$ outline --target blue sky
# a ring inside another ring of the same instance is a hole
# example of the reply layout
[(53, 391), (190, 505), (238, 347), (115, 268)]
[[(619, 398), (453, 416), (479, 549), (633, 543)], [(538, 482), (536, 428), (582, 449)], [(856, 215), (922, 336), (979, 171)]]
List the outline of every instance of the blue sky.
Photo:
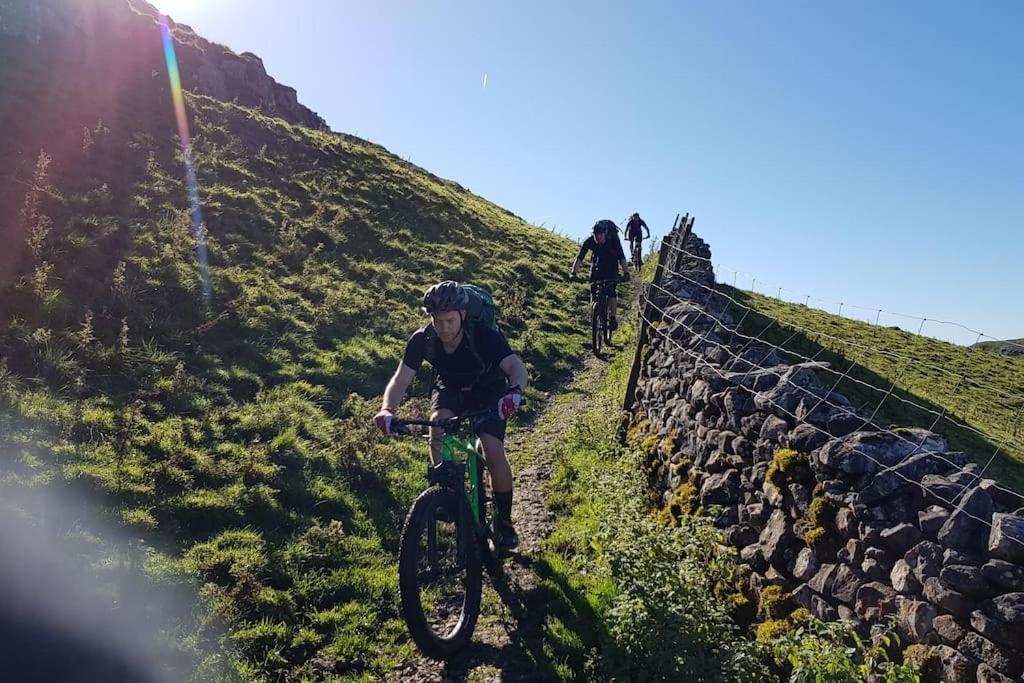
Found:
[[(1007, 0), (976, 4), (936, 2), (644, 2), (499, 2), (469, 0), (342, 2), (320, 0), (157, 0), (157, 6), (210, 39), (262, 57), (271, 75), (298, 90), (300, 100), (323, 116), (335, 130), (358, 134), (539, 224), (581, 238), (597, 218), (621, 219), (636, 209), (659, 234), (667, 230), (677, 212), (690, 212), (720, 265), (719, 278), (749, 287), (755, 275), (758, 290), (802, 301), (806, 295), (849, 304), (957, 321), (998, 338), (1024, 337), (1024, 279), (1019, 272), (1024, 250), (1024, 4)], [(970, 344), (976, 336), (929, 322), (924, 332)], [(882, 322), (916, 330), (916, 323), (883, 315)]]

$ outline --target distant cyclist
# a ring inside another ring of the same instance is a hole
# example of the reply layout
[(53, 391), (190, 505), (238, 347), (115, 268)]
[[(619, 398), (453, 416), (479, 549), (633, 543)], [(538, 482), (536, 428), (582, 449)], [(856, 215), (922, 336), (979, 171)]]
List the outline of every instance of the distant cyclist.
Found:
[(598, 282), (611, 281), (607, 286), (609, 290), (609, 330), (617, 330), (616, 307), (616, 282), (620, 265), (624, 280), (629, 278), (628, 268), (621, 244), (616, 236), (617, 229), (614, 222), (606, 219), (597, 221), (592, 228), (593, 234), (581, 246), (571, 271), (572, 276), (576, 276), (588, 251), (592, 254), (590, 279), (592, 287)]
[[(636, 268), (640, 265), (641, 244), (643, 239), (650, 239), (649, 229), (646, 223), (640, 217), (638, 213), (634, 212), (627, 223), (625, 235), (631, 246), (631, 252)], [(641, 236), (641, 231), (646, 232), (645, 236)]]

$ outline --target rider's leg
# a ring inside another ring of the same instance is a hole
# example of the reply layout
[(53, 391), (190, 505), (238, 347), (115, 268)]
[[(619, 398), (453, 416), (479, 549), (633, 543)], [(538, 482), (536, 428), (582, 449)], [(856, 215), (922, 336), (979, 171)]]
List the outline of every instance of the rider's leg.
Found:
[(491, 434), (481, 433), (480, 437), (485, 455), (486, 465), (490, 474), (492, 486), (495, 493), (511, 492), (513, 485), (513, 477), (511, 468), (507, 458), (503, 440)]
[[(429, 427), (429, 440), (431, 464), (436, 465), (441, 462), (442, 445), (442, 441), (444, 434), (444, 429), (437, 427)], [(445, 408), (441, 408), (431, 413), (430, 420), (432, 421), (448, 419), (456, 415), (452, 410)]]
[(497, 518), (495, 542), (497, 546), (508, 549), (518, 545), (518, 538), (513, 525), (511, 517), (513, 493), (513, 482), (512, 473), (504, 446), (503, 440), (491, 434), (481, 432), (480, 437), (485, 453), (486, 465), (490, 473), (493, 493), (493, 497)]

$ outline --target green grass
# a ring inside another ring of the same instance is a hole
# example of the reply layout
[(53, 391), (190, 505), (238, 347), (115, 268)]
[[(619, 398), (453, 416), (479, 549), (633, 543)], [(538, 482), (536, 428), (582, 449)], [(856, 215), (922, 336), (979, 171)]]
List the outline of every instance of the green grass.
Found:
[(595, 392), (581, 401), (587, 407), (576, 416), (565, 440), (554, 445), (555, 467), (548, 504), (559, 519), (535, 567), (548, 610), (537, 665), (547, 678), (562, 680), (684, 680), (727, 681), (772, 680), (765, 662), (734, 622), (729, 602), (716, 595), (715, 586), (733, 583), (737, 565), (731, 555), (718, 549), (719, 536), (706, 519), (690, 517), (673, 529), (659, 524), (648, 505), (649, 498), (641, 451), (618, 447), (616, 436), (620, 406), (635, 342), (635, 326), (625, 324), (615, 340), (625, 348), (610, 364)]
[[(1024, 364), (1019, 359), (953, 344), (904, 331), (835, 316), (813, 308), (719, 285), (722, 292), (757, 311), (743, 319), (742, 332), (778, 344), (796, 360), (798, 355), (828, 361), (839, 374), (819, 372), (823, 384), (833, 386), (845, 370), (852, 367), (848, 376), (882, 389), (877, 392), (844, 378), (835, 388), (868, 414), (882, 403), (875, 420), (886, 426), (935, 426), (934, 430), (947, 438), (952, 449), (965, 451), (982, 466), (999, 450), (987, 473), (1016, 489), (1024, 492), (1024, 382)], [(740, 319), (745, 311), (733, 303), (729, 308), (735, 319)], [(883, 401), (887, 390), (894, 385), (893, 396)], [(770, 324), (774, 318), (789, 326)], [(954, 420), (983, 434), (958, 426)], [(912, 406), (903, 401), (912, 401), (925, 409)]]
[[(59, 78), (68, 64), (5, 40), (0, 57), (19, 77), (0, 92), (0, 115), (11, 131), (0, 145), (0, 156), (25, 184), (5, 183), (0, 194), (0, 235), (10, 247), (0, 257), (0, 481), (5, 491), (45, 490), (62, 498), (79, 497), (148, 550), (150, 578), (193, 585), (204, 606), (190, 623), (168, 625), (192, 663), (176, 676), (206, 679), (230, 673), (248, 681), (380, 677), (413, 653), (397, 615), (395, 552), (404, 511), (425, 482), (422, 444), (381, 440), (369, 426), (376, 398), (397, 363), (406, 337), (425, 321), (417, 305), (425, 287), (443, 277), (470, 281), (491, 289), (502, 309), (504, 330), (531, 370), (533, 398), (562, 381), (584, 351), (585, 311), (564, 275), (577, 246), (356, 137), (301, 128), (233, 103), (186, 95), (209, 255), (212, 301), (203, 301), (183, 167), (164, 76), (150, 78), (148, 67), (127, 98), (98, 98), (94, 86), (104, 73), (81, 68), (73, 84)], [(425, 376), (415, 386), (417, 396), (426, 395)], [(421, 400), (408, 405), (409, 412), (426, 411)]]

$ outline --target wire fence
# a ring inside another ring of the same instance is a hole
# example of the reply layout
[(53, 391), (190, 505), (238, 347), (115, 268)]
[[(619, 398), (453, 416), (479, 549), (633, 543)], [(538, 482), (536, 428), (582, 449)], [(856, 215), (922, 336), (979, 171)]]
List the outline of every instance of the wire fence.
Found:
[[(754, 372), (782, 379), (791, 366), (767, 363), (779, 354), (795, 359), (816, 373), (829, 374), (836, 379), (813, 389), (788, 381), (785, 387), (805, 394), (809, 408), (802, 417), (762, 392), (759, 398), (793, 421), (794, 425), (804, 424), (827, 439), (821, 447), (842, 440), (808, 419), (822, 408), (845, 412), (861, 421), (858, 431), (869, 427), (911, 448), (901, 461), (919, 454), (942, 461), (950, 473), (960, 473), (956, 480), (948, 479), (956, 493), (951, 497), (904, 474), (897, 465), (889, 465), (849, 441), (850, 449), (875, 465), (878, 473), (890, 472), (953, 511), (992, 528), (991, 522), (963, 508), (968, 494), (985, 476), (993, 462), (1013, 449), (1024, 453), (1018, 436), (1024, 411), (1024, 394), (1008, 392), (969, 375), (925, 363), (918, 359), (889, 352), (882, 354), (902, 363), (904, 368), (882, 387), (853, 375), (860, 365), (851, 359), (841, 371), (818, 359), (826, 347), (822, 344), (812, 356), (792, 348), (795, 338), (819, 336), (876, 353), (881, 351), (773, 317), (729, 295), (700, 277), (714, 266), (710, 258), (684, 248), (694, 222), (691, 216), (676, 221), (671, 232), (662, 239), (658, 265), (653, 279), (641, 293), (637, 354), (623, 407), (632, 407), (643, 347), (652, 333), (694, 362), (695, 369), (705, 367), (729, 384), (740, 385)], [(1002, 436), (980, 429), (953, 415), (949, 409), (965, 386), (989, 392), (1019, 407), (1013, 412), (1009, 428)], [(927, 447), (928, 437), (942, 423), (973, 435), (994, 448), (982, 465), (960, 465), (945, 452)], [(935, 406), (924, 405), (899, 387), (902, 374), (916, 364), (956, 379), (952, 394)], [(880, 427), (877, 420), (889, 400), (920, 411), (931, 422), (917, 440), (896, 429)], [(862, 414), (836, 392), (844, 383), (877, 396), (867, 417)], [(1024, 505), (1024, 494), (989, 479), (992, 488)], [(742, 326), (752, 315), (768, 323), (759, 333), (747, 334)], [(685, 330), (689, 340), (686, 345), (666, 329)], [(776, 328), (780, 335), (790, 333), (779, 342), (765, 336), (770, 328)], [(696, 321), (687, 322), (694, 304), (702, 304)], [(744, 311), (738, 322), (733, 322), (730, 310)], [(704, 291), (701, 300), (694, 301), (693, 291)], [(720, 306), (714, 307), (714, 298), (719, 296)], [(1024, 546), (1024, 542), (1010, 536), (1013, 541)], [(709, 360), (709, 351), (716, 361)]]
[[(770, 282), (755, 274), (723, 266), (720, 262), (715, 262), (710, 258), (687, 253), (687, 257), (706, 262), (712, 265), (717, 275), (727, 271), (733, 273), (732, 284), (733, 288), (738, 289), (749, 280), (750, 284), (748, 291), (803, 305), (810, 307), (811, 302), (822, 304), (818, 308), (826, 312), (841, 315), (850, 309), (862, 311), (868, 314), (863, 321), (880, 326), (883, 315), (918, 322), (917, 334), (925, 334), (925, 325), (930, 324), (953, 328), (973, 336), (974, 344), (985, 341), (997, 342), (1024, 355), (1024, 344), (1010, 340), (1003, 340), (956, 321), (921, 316), (889, 310), (883, 307), (865, 306), (837, 300), (823, 298), (801, 292)], [(792, 296), (788, 299), (783, 297), (784, 292)], [(676, 250), (680, 248), (672, 244), (671, 249)], [(742, 283), (738, 278), (744, 276)]]

